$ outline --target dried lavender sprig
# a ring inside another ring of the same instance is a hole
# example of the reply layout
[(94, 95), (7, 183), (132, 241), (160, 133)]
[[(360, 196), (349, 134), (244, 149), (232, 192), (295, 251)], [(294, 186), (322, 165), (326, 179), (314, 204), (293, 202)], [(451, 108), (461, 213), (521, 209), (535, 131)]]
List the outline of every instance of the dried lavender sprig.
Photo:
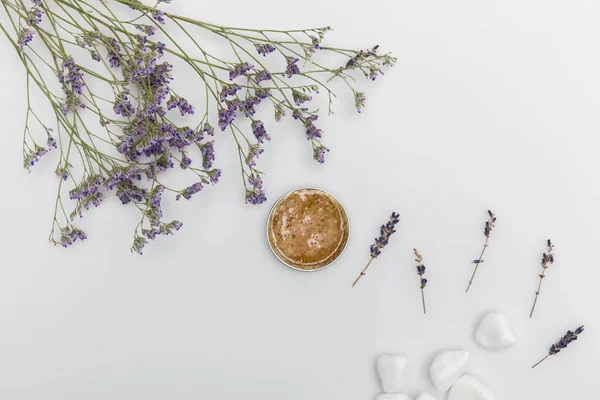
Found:
[(485, 223), (484, 234), (486, 238), (483, 248), (480, 255), (478, 259), (474, 260), (475, 268), (466, 290), (468, 292), (473, 282), (473, 280), (480, 264), (484, 261), (483, 258), (485, 251), (489, 245), (490, 234), (495, 226), (496, 218), (495, 214), (490, 210), (488, 210), (488, 214), (489, 218)]
[(554, 254), (553, 252), (554, 246), (549, 238), (547, 241), (547, 246), (548, 252), (543, 254), (541, 264), (543, 269), (541, 274), (539, 275), (540, 279), (537, 290), (536, 289), (534, 302), (529, 316), (531, 319), (535, 308), (540, 291), (543, 279), (545, 278), (546, 269), (554, 262)]
[(567, 347), (573, 341), (577, 340), (579, 334), (580, 334), (585, 330), (583, 325), (579, 327), (573, 332), (569, 330), (559, 341), (551, 346), (548, 355), (532, 366), (534, 368), (549, 357), (558, 354), (561, 350)]
[(422, 261), (423, 257), (422, 256), (418, 251), (417, 249), (413, 249), (414, 251), (415, 256), (415, 260), (417, 264), (416, 269), (417, 267), (417, 272), (420, 278), (420, 286), (422, 297), (422, 301), (424, 314), (426, 314), (426, 309), (424, 293), (424, 289), (428, 281), (428, 280), (423, 277), (425, 273), (426, 268)]
[(376, 258), (381, 254), (381, 250), (388, 244), (389, 238), (392, 234), (396, 232), (395, 226), (399, 221), (399, 214), (392, 212), (389, 220), (386, 224), (381, 226), (380, 231), (380, 237), (375, 239), (375, 243), (371, 245), (370, 250), (371, 258), (365, 267), (361, 272), (352, 285), (353, 288), (363, 276), (364, 276), (372, 261)]

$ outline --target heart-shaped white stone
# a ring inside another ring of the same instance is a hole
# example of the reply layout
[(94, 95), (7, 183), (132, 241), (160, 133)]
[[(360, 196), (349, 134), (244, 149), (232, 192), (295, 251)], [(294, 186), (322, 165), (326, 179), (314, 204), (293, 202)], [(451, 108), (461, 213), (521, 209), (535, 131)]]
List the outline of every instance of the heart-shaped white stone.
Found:
[(437, 390), (441, 392), (445, 392), (450, 388), (457, 378), (463, 374), (465, 370), (466, 364), (469, 358), (469, 354), (467, 351), (457, 350), (451, 351), (444, 351), (438, 354), (433, 361), (430, 367), (430, 376)]
[(383, 394), (379, 394), (376, 398), (376, 400), (412, 400), (408, 396), (398, 393), (381, 393)]
[(480, 345), (486, 348), (496, 350), (507, 348), (513, 346), (517, 340), (515, 334), (507, 317), (499, 312), (491, 312), (483, 317), (475, 333), (475, 338)]
[(475, 377), (467, 375), (463, 375), (458, 378), (450, 390), (447, 400), (495, 400), (495, 398), (491, 391), (481, 382)]
[(437, 400), (434, 396), (426, 392), (424, 392), (419, 395), (416, 400)]
[(385, 354), (377, 358), (377, 370), (382, 384), (383, 392), (388, 393), (396, 393), (400, 392), (404, 389), (405, 381), (404, 371), (406, 367), (407, 359), (405, 356), (397, 354)]

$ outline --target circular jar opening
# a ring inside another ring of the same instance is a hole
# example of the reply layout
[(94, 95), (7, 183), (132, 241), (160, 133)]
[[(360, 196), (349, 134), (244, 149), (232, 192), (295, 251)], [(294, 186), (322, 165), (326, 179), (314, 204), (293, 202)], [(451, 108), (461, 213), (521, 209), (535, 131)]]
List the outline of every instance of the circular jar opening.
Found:
[(268, 218), (267, 231), (268, 242), (273, 252), (282, 263), (294, 269), (305, 271), (314, 271), (323, 269), (334, 263), (342, 254), (347, 245), (349, 237), (349, 222), (347, 214), (343, 206), (333, 195), (320, 189), (302, 188), (288, 193), (280, 198), (272, 208)]

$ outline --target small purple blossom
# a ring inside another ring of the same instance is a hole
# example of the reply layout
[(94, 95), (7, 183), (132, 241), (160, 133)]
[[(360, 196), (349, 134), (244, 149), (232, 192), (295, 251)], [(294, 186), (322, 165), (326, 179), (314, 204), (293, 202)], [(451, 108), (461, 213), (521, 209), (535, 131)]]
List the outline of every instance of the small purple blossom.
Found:
[(140, 31), (147, 35), (147, 36), (151, 36), (155, 34), (157, 29), (155, 26), (143, 25), (136, 25), (136, 28)]
[(60, 244), (65, 248), (71, 245), (78, 240), (84, 241), (87, 237), (85, 233), (82, 230), (78, 229), (71, 225), (61, 229), (61, 233)]
[(267, 71), (257, 71), (255, 75), (255, 83), (258, 84), (261, 82), (265, 81), (273, 79), (272, 78), (271, 73)]
[(314, 148), (313, 153), (313, 158), (317, 161), (322, 164), (325, 162), (325, 154), (330, 151), (329, 150), (329, 149), (323, 146), (319, 145)]
[(355, 105), (358, 113), (361, 113), (364, 108), (366, 99), (366, 97), (365, 93), (360, 92), (356, 92), (354, 93), (355, 97)]
[(114, 104), (113, 109), (116, 114), (121, 115), (125, 117), (129, 117), (135, 113), (135, 109), (129, 100), (129, 93), (130, 93), (128, 89), (126, 89), (117, 96)]
[(292, 91), (292, 96), (294, 101), (297, 106), (299, 106), (308, 101), (312, 101), (312, 96), (309, 95), (305, 93), (295, 90)]
[(218, 125), (223, 132), (227, 127), (228, 125), (232, 123), (235, 118), (235, 111), (232, 110), (228, 108), (227, 109), (223, 108), (221, 108), (219, 112), (219, 121)]
[(212, 168), (213, 162), (215, 160), (214, 149), (214, 141), (210, 141), (201, 146), (201, 151), (203, 159), (203, 167), (206, 171)]
[(235, 96), (237, 92), (241, 89), (241, 86), (236, 84), (231, 84), (233, 85), (223, 85), (220, 95), (220, 101), (224, 103), (226, 99), (231, 96)]
[(247, 62), (243, 62), (234, 66), (229, 72), (229, 79), (232, 80), (240, 76), (246, 75), (248, 72), (254, 68), (255, 67)]
[(264, 149), (263, 149), (257, 144), (252, 144), (254, 145), (250, 145), (248, 153), (245, 160), (246, 164), (250, 167), (252, 167), (256, 165), (256, 159), (263, 153)]
[(153, 19), (160, 23), (160, 24), (164, 25), (166, 21), (165, 22), (165, 18), (166, 12), (165, 12), (161, 10), (153, 10), (151, 13)]
[(264, 56), (265, 56), (275, 51), (277, 49), (270, 43), (255, 43), (254, 45), (258, 53)]
[(212, 170), (207, 172), (210, 181), (214, 184), (218, 183), (222, 173), (220, 169), (214, 169)]
[(180, 163), (180, 167), (183, 169), (187, 169), (190, 164), (191, 166), (192, 160), (185, 151), (183, 152), (182, 153), (182, 158)]
[(186, 99), (176, 95), (172, 95), (167, 104), (167, 109), (170, 110), (175, 108), (179, 109), (181, 115), (183, 116), (187, 114), (192, 115), (195, 113), (194, 107), (188, 103)]
[(32, 40), (35, 32), (29, 29), (21, 28), (17, 41), (21, 49), (28, 45)]
[(252, 175), (248, 180), (249, 185), (250, 183), (251, 189), (246, 189), (246, 202), (254, 205), (258, 205), (264, 203), (267, 199), (266, 194), (262, 188), (263, 183), (259, 175)]
[(287, 57), (287, 66), (286, 71), (285, 73), (288, 78), (292, 76), (292, 75), (299, 74), (300, 70), (297, 64), (299, 60), (298, 58)]
[(32, 9), (27, 12), (27, 24), (31, 26), (35, 26), (41, 23), (42, 21), (42, 17), (44, 13), (41, 9), (37, 7), (33, 7)]
[(181, 198), (182, 197), (188, 200), (195, 194), (202, 190), (204, 186), (201, 182), (197, 182), (192, 185), (184, 189), (181, 193), (176, 196), (176, 200), (180, 200)]
[(213, 136), (214, 134), (214, 128), (207, 122), (205, 122), (203, 126), (202, 131), (208, 135), (209, 136)]
[(266, 130), (262, 121), (256, 120), (254, 121), (253, 121), (251, 125), (253, 134), (254, 134), (259, 143), (263, 143), (265, 140), (270, 141), (271, 139), (270, 135), (267, 134)]

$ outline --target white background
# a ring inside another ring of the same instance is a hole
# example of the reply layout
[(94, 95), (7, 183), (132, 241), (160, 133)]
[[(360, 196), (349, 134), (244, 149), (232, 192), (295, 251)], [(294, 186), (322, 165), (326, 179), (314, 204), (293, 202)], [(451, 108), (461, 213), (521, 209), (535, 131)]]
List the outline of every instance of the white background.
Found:
[[(599, 399), (600, 341), (598, 234), (600, 199), (598, 113), (600, 109), (600, 4), (596, 1), (357, 1), (339, 0), (198, 2), (175, 0), (168, 10), (216, 23), (256, 27), (297, 28), (331, 25), (335, 28), (324, 44), (365, 49), (375, 44), (399, 57), (398, 65), (374, 84), (358, 84), (368, 93), (367, 108), (360, 116), (352, 110), (353, 98), (338, 84), (337, 115), (319, 120), (331, 152), (325, 166), (314, 163), (300, 127), (291, 122), (268, 126), (273, 137), (260, 161), (271, 200), (260, 208), (244, 204), (233, 140), (224, 133), (218, 138), (217, 163), (225, 171), (222, 181), (183, 205), (167, 197), (164, 213), (185, 222), (177, 236), (157, 240), (141, 258), (128, 252), (137, 213), (113, 199), (87, 214), (80, 224), (90, 239), (67, 250), (47, 244), (56, 186), (52, 154), (29, 175), (21, 167), (21, 137), (25, 103), (23, 67), (5, 39), (0, 40), (3, 142), (0, 151), (2, 228), (0, 234), (0, 399), (167, 399), (356, 400), (373, 399), (380, 389), (374, 370), (374, 358), (384, 352), (403, 352), (410, 358), (408, 395), (415, 397), (424, 390), (434, 391), (426, 370), (438, 350), (460, 348), (472, 351), (468, 372), (486, 382), (499, 399)], [(337, 195), (347, 208), (352, 221), (352, 240), (341, 261), (318, 273), (301, 273), (283, 267), (271, 254), (263, 234), (269, 207), (278, 196), (293, 188), (307, 185), (325, 188)], [(474, 342), (473, 332), (479, 318), (488, 310), (501, 310), (511, 319), (519, 339), (517, 346), (502, 352), (485, 351)], [(359, 285), (351, 291), (350, 284), (368, 259), (368, 247), (393, 209), (401, 214), (399, 231)], [(484, 238), (481, 230), (489, 207), (499, 216), (486, 260), (468, 296), (463, 293)], [(557, 262), (549, 269), (533, 320), (527, 319), (539, 273), (539, 259), (549, 236), (556, 244)], [(587, 329), (578, 342), (532, 371), (531, 365), (545, 355), (550, 344), (582, 323)], [(427, 266), (429, 314), (422, 315), (416, 272), (410, 251), (418, 246)]]

